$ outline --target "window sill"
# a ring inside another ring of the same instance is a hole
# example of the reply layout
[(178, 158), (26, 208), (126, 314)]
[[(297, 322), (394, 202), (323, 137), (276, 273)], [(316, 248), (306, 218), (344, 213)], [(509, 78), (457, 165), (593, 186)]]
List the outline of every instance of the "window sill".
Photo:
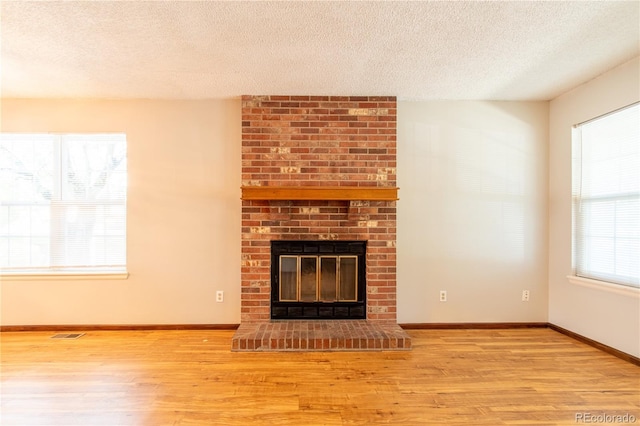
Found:
[(129, 272), (97, 272), (93, 273), (89, 272), (73, 273), (67, 272), (63, 273), (49, 272), (30, 272), (26, 273), (4, 273), (0, 274), (0, 281), (23, 281), (46, 280), (126, 280), (129, 276)]
[(637, 298), (640, 298), (640, 288), (611, 283), (569, 275), (567, 277), (568, 281), (572, 284), (595, 289)]

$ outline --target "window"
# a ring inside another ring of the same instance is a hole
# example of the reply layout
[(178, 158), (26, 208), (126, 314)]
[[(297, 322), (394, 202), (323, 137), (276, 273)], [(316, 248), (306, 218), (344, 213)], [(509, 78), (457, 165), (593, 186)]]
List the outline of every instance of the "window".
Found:
[(126, 271), (126, 231), (127, 153), (126, 136), (122, 134), (6, 134), (0, 134), (0, 269), (4, 273), (121, 273)]
[(576, 126), (573, 132), (573, 186), (573, 267), (575, 276), (635, 287), (640, 287), (640, 103), (625, 108)]

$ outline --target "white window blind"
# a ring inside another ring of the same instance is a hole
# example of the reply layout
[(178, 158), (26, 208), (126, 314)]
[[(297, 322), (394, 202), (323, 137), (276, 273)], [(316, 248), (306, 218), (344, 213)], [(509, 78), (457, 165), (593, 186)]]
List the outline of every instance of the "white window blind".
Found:
[(124, 272), (126, 268), (126, 232), (127, 154), (126, 136), (122, 134), (6, 134), (0, 134), (0, 269), (5, 273), (78, 272)]
[(574, 127), (572, 152), (573, 188), (573, 268), (576, 276), (636, 287), (640, 286), (640, 103), (630, 106)]

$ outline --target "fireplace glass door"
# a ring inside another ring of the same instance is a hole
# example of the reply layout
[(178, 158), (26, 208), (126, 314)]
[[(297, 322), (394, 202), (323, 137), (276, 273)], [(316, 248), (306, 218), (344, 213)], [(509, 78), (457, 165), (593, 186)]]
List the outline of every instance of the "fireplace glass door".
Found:
[(365, 265), (366, 241), (272, 241), (271, 300), (271, 319), (299, 319), (325, 318), (365, 319), (366, 274)]
[(358, 278), (357, 273), (357, 256), (306, 256), (282, 255), (280, 259), (280, 292), (279, 297), (280, 301), (297, 302), (352, 302), (357, 301)]

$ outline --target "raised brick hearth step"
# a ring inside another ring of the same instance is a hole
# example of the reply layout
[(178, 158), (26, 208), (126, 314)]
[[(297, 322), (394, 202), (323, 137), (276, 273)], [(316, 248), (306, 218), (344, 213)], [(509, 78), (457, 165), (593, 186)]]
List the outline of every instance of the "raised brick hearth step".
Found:
[(311, 321), (299, 320), (280, 320), (276, 321), (253, 323), (242, 323), (237, 330), (232, 339), (232, 351), (376, 351), (411, 350), (411, 338), (398, 324), (370, 322), (365, 320), (315, 320)]

